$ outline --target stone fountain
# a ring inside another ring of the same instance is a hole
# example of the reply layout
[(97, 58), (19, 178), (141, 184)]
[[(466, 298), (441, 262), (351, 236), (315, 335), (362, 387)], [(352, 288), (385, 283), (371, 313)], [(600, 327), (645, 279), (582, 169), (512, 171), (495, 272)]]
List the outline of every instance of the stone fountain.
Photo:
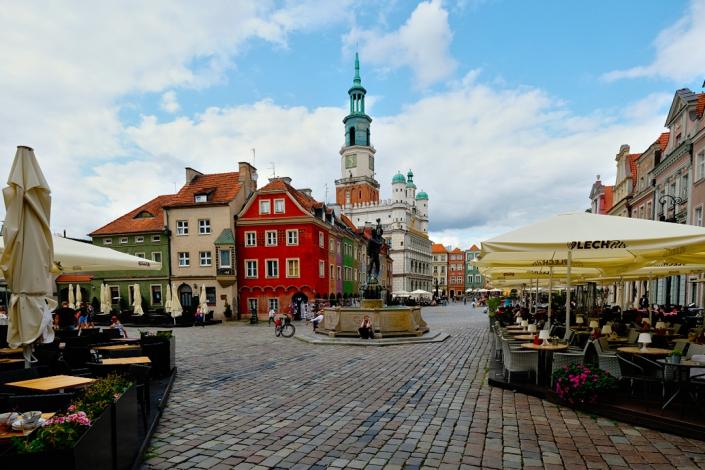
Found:
[(324, 310), (324, 319), (317, 329), (317, 333), (333, 337), (358, 337), (358, 329), (365, 315), (370, 317), (376, 338), (401, 337), (417, 337), (429, 332), (429, 328), (421, 315), (421, 307), (385, 307), (382, 297), (383, 290), (379, 284), (378, 279), (380, 267), (379, 255), (382, 246), (385, 242), (382, 236), (383, 230), (379, 219), (377, 219), (377, 225), (368, 241), (367, 252), (369, 263), (367, 277), (367, 283), (362, 292), (362, 299), (359, 307), (329, 307)]

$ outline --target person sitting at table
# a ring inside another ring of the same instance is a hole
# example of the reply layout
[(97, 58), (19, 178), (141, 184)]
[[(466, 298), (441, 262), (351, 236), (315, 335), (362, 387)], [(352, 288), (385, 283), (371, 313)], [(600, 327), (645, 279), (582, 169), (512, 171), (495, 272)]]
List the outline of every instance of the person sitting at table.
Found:
[(63, 301), (60, 308), (56, 309), (55, 312), (54, 324), (56, 328), (61, 329), (67, 329), (71, 330), (75, 329), (76, 321), (76, 311), (68, 306), (68, 301)]
[(368, 315), (365, 315), (362, 321), (358, 330), (359, 334), (362, 339), (374, 339), (374, 334), (371, 321)]
[(110, 328), (113, 328), (119, 330), (122, 338), (128, 338), (127, 333), (125, 328), (121, 323), (117, 316), (112, 316)]

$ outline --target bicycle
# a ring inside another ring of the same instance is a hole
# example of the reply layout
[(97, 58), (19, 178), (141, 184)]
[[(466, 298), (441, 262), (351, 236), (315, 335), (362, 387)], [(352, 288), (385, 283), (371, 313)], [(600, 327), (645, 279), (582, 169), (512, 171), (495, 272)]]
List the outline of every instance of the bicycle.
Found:
[(282, 336), (287, 338), (292, 337), (295, 333), (295, 326), (291, 323), (288, 317), (283, 324), (279, 325), (275, 325), (275, 336)]

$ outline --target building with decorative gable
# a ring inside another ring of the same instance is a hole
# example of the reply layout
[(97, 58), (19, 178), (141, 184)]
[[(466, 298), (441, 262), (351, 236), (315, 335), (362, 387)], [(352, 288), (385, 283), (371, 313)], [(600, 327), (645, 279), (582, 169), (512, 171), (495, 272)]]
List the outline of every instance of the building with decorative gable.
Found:
[(365, 101), (366, 89), (362, 87), (359, 71), (359, 60), (356, 53), (354, 83), (348, 91), (350, 102), (350, 113), (344, 118), (345, 140), (340, 152), (341, 177), (335, 181), (336, 189), (336, 199), (335, 212), (345, 214), (357, 228), (375, 226), (377, 218), (381, 221), (393, 263), (393, 291), (410, 291), (421, 289), (430, 292), (433, 288), (431, 242), (428, 237), (428, 194), (422, 190), (418, 192), (411, 169), (404, 177), (400, 172), (392, 178), (392, 197), (386, 200), (380, 200), (380, 185), (375, 177), (375, 159), (376, 149), (372, 146), (370, 128), (372, 120), (365, 112)]
[(473, 265), (473, 260), (477, 259), (481, 249), (474, 244), (465, 252), (465, 259), (466, 273), (465, 290), (472, 289), (479, 289), (484, 287), (484, 280), (477, 266)]
[(433, 293), (438, 297), (442, 297), (447, 296), (448, 290), (448, 251), (445, 246), (439, 243), (433, 243), (432, 248), (432, 262), (434, 283), (433, 288)]
[(448, 253), (448, 284), (449, 296), (451, 299), (461, 297), (465, 294), (465, 255), (464, 251), (457, 247)]
[(640, 154), (631, 154), (629, 145), (622, 145), (619, 150), (615, 158), (617, 166), (616, 181), (614, 186), (612, 207), (609, 209), (608, 214), (624, 217), (631, 217), (631, 206), (630, 204), (634, 188), (634, 184), (637, 180), (637, 160)]

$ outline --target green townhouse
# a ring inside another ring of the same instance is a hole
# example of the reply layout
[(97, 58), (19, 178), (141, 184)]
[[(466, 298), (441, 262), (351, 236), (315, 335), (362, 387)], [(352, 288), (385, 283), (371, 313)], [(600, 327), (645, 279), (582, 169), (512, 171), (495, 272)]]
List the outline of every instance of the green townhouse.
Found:
[(479, 256), (480, 250), (474, 243), (469, 250), (465, 251), (466, 278), (465, 289), (476, 289), (483, 288), (484, 284), (484, 279), (477, 267), (471, 262)]
[(170, 254), (169, 231), (165, 225), (164, 208), (173, 196), (168, 194), (157, 197), (89, 234), (92, 238), (93, 244), (114, 249), (126, 253), (161, 263), (161, 270), (137, 271), (128, 270), (124, 271), (98, 272), (94, 273), (89, 280), (91, 291), (91, 298), (99, 298), (100, 284), (106, 283), (109, 287), (113, 311), (129, 309), (134, 299), (134, 285), (139, 283), (143, 310), (159, 311), (164, 308), (167, 286), (170, 279)]

